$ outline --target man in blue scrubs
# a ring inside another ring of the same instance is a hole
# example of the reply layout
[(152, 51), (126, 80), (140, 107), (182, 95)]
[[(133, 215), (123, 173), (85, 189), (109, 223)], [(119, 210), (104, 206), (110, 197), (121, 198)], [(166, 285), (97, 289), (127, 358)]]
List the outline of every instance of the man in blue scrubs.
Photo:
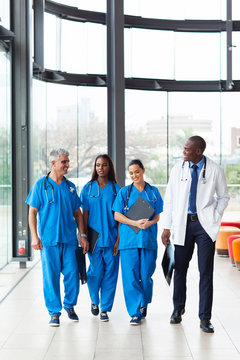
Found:
[(65, 292), (63, 304), (69, 318), (74, 321), (78, 321), (78, 317), (74, 310), (74, 305), (76, 305), (79, 291), (79, 281), (78, 268), (76, 260), (75, 251), (78, 245), (76, 233), (77, 227), (80, 233), (80, 242), (84, 252), (88, 252), (88, 242), (84, 233), (83, 220), (80, 208), (80, 200), (77, 194), (75, 185), (63, 176), (67, 174), (69, 166), (69, 152), (63, 149), (57, 149), (51, 151), (49, 158), (51, 166), (51, 170), (48, 174), (37, 181), (29, 192), (26, 202), (30, 207), (29, 212), (29, 225), (31, 232), (33, 249), (41, 251), (41, 256), (43, 276), (43, 286), (45, 303), (51, 318), (49, 324), (51, 326), (59, 326), (60, 323), (59, 318), (61, 314), (62, 306), (60, 290), (60, 275), (63, 274)]

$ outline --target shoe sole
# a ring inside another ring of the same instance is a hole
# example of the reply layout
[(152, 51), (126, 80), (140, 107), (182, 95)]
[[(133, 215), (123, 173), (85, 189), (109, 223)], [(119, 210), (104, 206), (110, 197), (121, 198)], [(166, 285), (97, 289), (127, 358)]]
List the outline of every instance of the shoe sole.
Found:
[(142, 323), (130, 323), (131, 326), (138, 326)]
[(200, 324), (200, 328), (201, 328), (203, 332), (208, 333), (214, 333), (214, 329), (209, 331), (203, 329), (203, 328)]
[(54, 327), (59, 327), (61, 325), (59, 324), (49, 324), (49, 326)]
[(100, 319), (101, 322), (108, 322), (110, 320), (108, 319)]
[[(182, 321), (182, 319), (178, 320), (180, 321), (171, 320), (170, 318), (170, 324), (180, 324)], [(181, 312), (181, 316), (185, 313), (185, 309), (184, 308)]]
[(170, 324), (179, 324), (183, 321), (182, 320), (178, 321), (170, 320)]

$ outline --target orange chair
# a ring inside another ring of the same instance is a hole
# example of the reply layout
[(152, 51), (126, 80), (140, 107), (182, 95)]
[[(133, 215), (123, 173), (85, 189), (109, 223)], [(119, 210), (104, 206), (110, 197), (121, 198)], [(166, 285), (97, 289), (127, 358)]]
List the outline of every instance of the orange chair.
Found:
[(236, 221), (234, 222), (221, 222), (221, 227), (225, 226), (230, 227), (228, 226), (236, 227), (240, 229), (240, 221)]
[(227, 240), (229, 236), (239, 234), (239, 229), (235, 227), (231, 227), (223, 226), (225, 227), (221, 227), (216, 241), (216, 250), (218, 255), (223, 256), (229, 256), (228, 249), (228, 242)]
[(237, 235), (233, 235), (229, 236), (227, 240), (228, 244), (228, 251), (231, 262), (234, 267), (235, 265), (235, 263), (233, 255), (233, 251), (232, 242), (236, 239), (240, 238), (240, 233)]
[(235, 239), (232, 244), (233, 250), (234, 261), (235, 261), (237, 269), (240, 270), (240, 238), (236, 239)]

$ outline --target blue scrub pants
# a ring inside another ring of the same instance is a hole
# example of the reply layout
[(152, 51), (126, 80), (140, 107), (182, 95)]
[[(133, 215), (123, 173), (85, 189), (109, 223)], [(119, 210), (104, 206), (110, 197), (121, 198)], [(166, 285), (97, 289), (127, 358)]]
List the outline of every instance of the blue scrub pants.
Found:
[[(88, 254), (90, 262), (87, 274), (87, 283), (92, 303), (96, 305), (100, 303), (100, 307), (102, 311), (111, 311), (115, 295), (116, 288), (118, 275), (119, 263), (119, 256), (113, 256), (114, 247), (100, 247), (96, 246), (93, 254)], [(99, 292), (102, 294), (99, 297)]]
[(203, 228), (198, 220), (196, 221), (192, 221), (188, 220), (187, 225), (185, 241), (184, 246), (175, 245), (175, 260), (174, 283), (173, 301), (175, 310), (179, 310), (185, 307), (186, 297), (186, 280), (189, 263), (192, 257), (195, 243), (198, 245), (198, 266), (200, 275), (199, 290), (199, 319), (211, 319), (211, 314), (213, 298), (213, 274), (214, 264), (215, 244)]
[(76, 305), (79, 292), (79, 275), (75, 252), (77, 246), (70, 245), (62, 243), (58, 243), (56, 246), (42, 247), (41, 255), (43, 278), (43, 286), (45, 303), (50, 315), (57, 314), (60, 316), (62, 308), (60, 289), (60, 276), (62, 272), (64, 277), (63, 281), (64, 285), (64, 299), (63, 303), (65, 308), (71, 308)]
[(125, 301), (128, 313), (131, 317), (136, 316), (142, 319), (142, 314), (139, 307), (144, 307), (151, 303), (152, 299), (153, 287), (153, 283), (152, 276), (155, 270), (156, 266), (157, 250), (150, 250), (142, 248), (136, 248), (132, 249), (128, 249), (120, 250), (122, 277), (123, 286)]

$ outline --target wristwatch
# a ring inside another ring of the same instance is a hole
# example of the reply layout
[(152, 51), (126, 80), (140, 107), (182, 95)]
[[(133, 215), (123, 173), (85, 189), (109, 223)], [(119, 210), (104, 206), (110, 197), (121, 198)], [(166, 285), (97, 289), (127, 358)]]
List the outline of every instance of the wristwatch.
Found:
[(81, 237), (87, 238), (87, 235), (85, 234), (80, 234), (80, 238)]

